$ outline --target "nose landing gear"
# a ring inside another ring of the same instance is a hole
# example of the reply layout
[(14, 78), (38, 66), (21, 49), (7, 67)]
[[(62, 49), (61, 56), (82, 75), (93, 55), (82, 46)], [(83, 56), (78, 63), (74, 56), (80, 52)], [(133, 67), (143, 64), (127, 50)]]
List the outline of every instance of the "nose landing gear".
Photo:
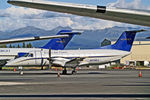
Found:
[(73, 68), (72, 74), (76, 74), (77, 73), (76, 68), (77, 67)]
[(21, 66), (18, 67), (19, 71), (19, 74), (22, 75), (23, 75), (24, 71), (23, 73), (23, 67)]

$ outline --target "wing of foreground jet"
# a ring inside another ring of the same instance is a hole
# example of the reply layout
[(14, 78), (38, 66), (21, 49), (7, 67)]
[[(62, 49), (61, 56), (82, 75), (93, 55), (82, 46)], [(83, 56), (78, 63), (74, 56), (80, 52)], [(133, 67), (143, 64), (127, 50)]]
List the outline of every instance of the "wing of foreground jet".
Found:
[(22, 38), (9, 39), (5, 40), (0, 40), (0, 44), (4, 44), (13, 43), (22, 42), (29, 41), (42, 40), (48, 39), (61, 38), (67, 37), (70, 35), (55, 35), (53, 36), (40, 36), (42, 37), (38, 36), (34, 37)]
[(8, 3), (19, 6), (33, 8), (45, 10), (59, 12), (73, 14), (77, 15), (84, 16), (92, 17), (101, 19), (115, 21), (119, 22), (123, 22), (131, 24), (141, 25), (146, 26), (150, 26), (150, 11), (146, 11), (129, 9), (109, 8), (104, 7), (106, 6), (98, 6), (86, 5), (76, 4), (68, 3), (56, 2), (41, 0), (8, 0)]

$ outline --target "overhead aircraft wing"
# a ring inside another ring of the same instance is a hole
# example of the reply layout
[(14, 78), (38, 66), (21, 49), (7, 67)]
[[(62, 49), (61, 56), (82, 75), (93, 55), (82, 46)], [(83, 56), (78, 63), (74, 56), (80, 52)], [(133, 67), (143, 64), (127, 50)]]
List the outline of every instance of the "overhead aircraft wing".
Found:
[(72, 32), (60, 32), (60, 35), (46, 36), (37, 36), (33, 37), (21, 38), (17, 38), (4, 40), (0, 40), (0, 44), (4, 44), (13, 43), (22, 42), (31, 41), (42, 40), (49, 39), (60, 38), (64, 38), (69, 37), (70, 34), (75, 34), (79, 35), (83, 32), (81, 31), (77, 31), (73, 30)]
[(41, 0), (8, 0), (8, 3), (19, 6), (32, 8), (45, 10), (59, 12), (73, 14), (77, 15), (84, 16), (92, 17), (101, 19), (114, 21), (127, 23), (132, 24), (147, 26), (150, 26), (150, 11), (144, 10), (145, 11), (139, 10), (127, 9), (111, 8), (107, 8), (104, 6), (98, 6), (88, 5), (76, 4), (68, 3), (56, 2)]
[(68, 37), (68, 35), (55, 35), (53, 36), (40, 36), (42, 37), (38, 36), (34, 37), (22, 38), (9, 39), (5, 40), (0, 40), (0, 44), (6, 44), (11, 43), (24, 42), (29, 41), (42, 40), (48, 39), (61, 38)]

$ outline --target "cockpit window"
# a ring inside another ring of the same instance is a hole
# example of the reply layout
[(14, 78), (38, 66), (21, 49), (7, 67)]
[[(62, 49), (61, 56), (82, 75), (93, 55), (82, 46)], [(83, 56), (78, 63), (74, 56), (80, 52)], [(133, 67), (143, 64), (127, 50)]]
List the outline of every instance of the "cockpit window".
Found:
[(20, 58), (19, 57), (18, 55), (17, 56), (16, 55), (14, 59)]
[(33, 57), (33, 54), (30, 53), (29, 55), (28, 53), (28, 57)]
[(32, 53), (28, 53), (23, 56), (24, 57), (33, 57), (33, 54)]
[(22, 57), (33, 57), (33, 53), (18, 53), (17, 57), (16, 55), (14, 59), (16, 59)]
[(28, 53), (23, 56), (24, 57), (28, 57), (29, 53)]

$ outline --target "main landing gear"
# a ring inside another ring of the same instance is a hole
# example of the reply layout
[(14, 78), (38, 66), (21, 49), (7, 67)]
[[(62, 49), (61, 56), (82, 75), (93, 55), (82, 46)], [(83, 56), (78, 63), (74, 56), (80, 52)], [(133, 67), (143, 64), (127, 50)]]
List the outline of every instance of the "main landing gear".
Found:
[(2, 67), (0, 67), (0, 70), (2, 70)]
[[(66, 66), (62, 72), (63, 75), (67, 75), (67, 71)], [(70, 73), (72, 74), (76, 74), (77, 73), (76, 68), (73, 68), (72, 72)]]
[(67, 70), (66, 67), (65, 67), (62, 73), (62, 74), (66, 75), (67, 74)]

